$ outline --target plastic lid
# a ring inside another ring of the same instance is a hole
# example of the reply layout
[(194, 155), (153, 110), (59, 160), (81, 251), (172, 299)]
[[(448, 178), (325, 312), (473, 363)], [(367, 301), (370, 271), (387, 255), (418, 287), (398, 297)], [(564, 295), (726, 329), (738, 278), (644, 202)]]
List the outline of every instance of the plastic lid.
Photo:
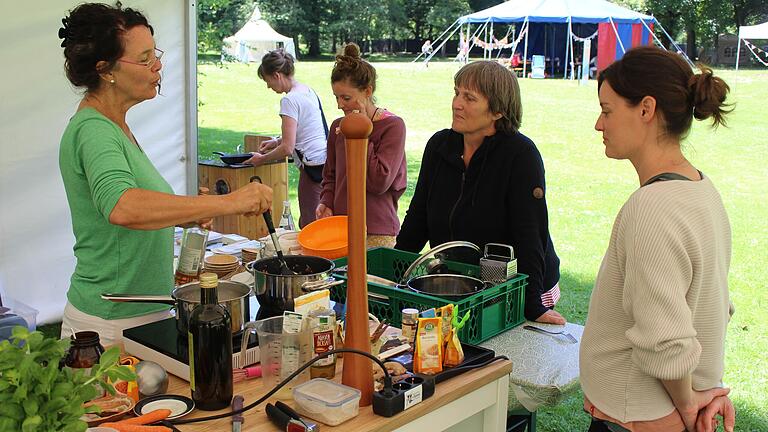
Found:
[(294, 388), (294, 395), (299, 395), (324, 404), (327, 406), (339, 406), (352, 400), (360, 397), (361, 393), (358, 389), (350, 387), (322, 378), (315, 378)]

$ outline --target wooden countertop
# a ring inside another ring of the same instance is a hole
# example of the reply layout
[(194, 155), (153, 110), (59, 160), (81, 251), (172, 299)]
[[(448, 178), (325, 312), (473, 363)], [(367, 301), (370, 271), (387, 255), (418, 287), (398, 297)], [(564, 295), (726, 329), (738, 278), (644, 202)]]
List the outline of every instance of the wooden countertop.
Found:
[[(319, 423), (321, 431), (389, 431), (405, 425), (429, 412), (453, 401), (498, 379), (512, 370), (512, 363), (507, 360), (499, 360), (483, 368), (469, 371), (437, 385), (433, 396), (417, 405), (391, 418), (382, 417), (374, 414), (371, 406), (361, 407), (358, 416), (334, 427)], [(244, 413), (243, 431), (281, 431), (267, 417), (264, 411), (265, 402)], [(261, 378), (234, 384), (234, 393), (243, 395), (245, 400), (244, 405), (248, 405), (267, 392), (263, 387)], [(209, 431), (231, 431), (231, 418), (224, 418), (217, 420), (175, 426), (182, 432)], [(190, 396), (188, 383), (171, 374), (168, 393)], [(194, 418), (223, 413), (229, 410), (213, 411), (204, 411), (196, 410), (186, 418)], [(335, 381), (341, 381), (341, 361), (338, 361)], [(293, 400), (286, 400), (287, 405), (295, 407)]]

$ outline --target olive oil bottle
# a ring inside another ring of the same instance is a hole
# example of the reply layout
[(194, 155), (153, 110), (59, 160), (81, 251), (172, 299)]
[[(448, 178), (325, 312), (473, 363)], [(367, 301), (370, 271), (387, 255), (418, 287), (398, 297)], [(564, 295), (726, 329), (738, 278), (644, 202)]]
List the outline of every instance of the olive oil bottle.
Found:
[(229, 407), (233, 394), (232, 347), (231, 318), (226, 309), (218, 304), (217, 294), (218, 278), (215, 273), (202, 273), (200, 279), (201, 302), (193, 310), (190, 316), (188, 334), (190, 381), (191, 394), (196, 407), (202, 410), (218, 410)]

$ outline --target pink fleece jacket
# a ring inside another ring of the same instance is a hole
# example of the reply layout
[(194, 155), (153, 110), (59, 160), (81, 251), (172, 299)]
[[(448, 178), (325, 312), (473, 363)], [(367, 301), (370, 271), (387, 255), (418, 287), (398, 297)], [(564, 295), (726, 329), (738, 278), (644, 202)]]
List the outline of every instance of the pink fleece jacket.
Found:
[[(404, 192), (407, 185), (407, 167), (405, 155), (405, 139), (406, 131), (404, 121), (396, 115), (390, 115), (373, 123), (373, 130), (369, 138), (366, 193), (367, 230), (369, 235), (384, 235), (397, 236), (400, 226), (397, 211), (399, 198)], [(334, 215), (347, 215), (347, 185), (345, 140), (339, 129), (340, 118), (334, 121), (329, 130), (326, 162), (324, 167), (320, 203), (331, 209)]]

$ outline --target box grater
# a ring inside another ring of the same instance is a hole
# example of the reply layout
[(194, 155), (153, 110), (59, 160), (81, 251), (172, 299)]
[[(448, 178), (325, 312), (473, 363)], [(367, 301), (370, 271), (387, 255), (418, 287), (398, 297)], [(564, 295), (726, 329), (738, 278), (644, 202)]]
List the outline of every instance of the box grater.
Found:
[[(517, 274), (517, 263), (512, 246), (498, 243), (487, 243), (484, 248), (484, 255), (480, 260), (480, 274), (482, 280), (496, 284), (501, 284), (508, 280)], [(491, 252), (497, 252), (502, 253), (505, 255), (495, 254)]]

